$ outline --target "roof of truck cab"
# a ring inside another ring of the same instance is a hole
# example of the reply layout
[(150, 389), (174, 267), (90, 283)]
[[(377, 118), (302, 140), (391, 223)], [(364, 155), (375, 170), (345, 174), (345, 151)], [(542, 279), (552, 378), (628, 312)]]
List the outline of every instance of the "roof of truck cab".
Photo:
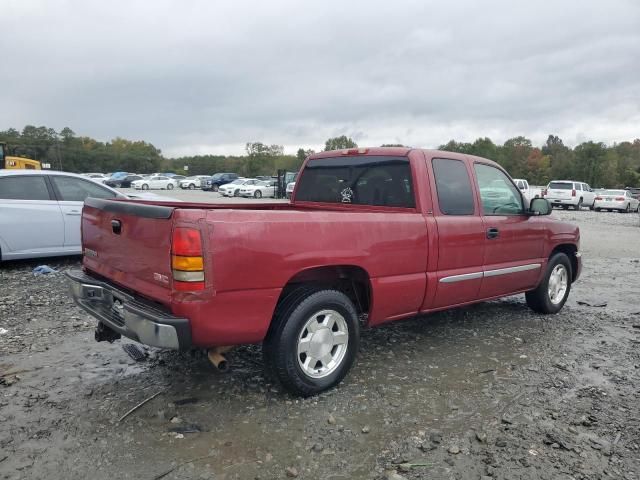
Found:
[(415, 150), (424, 152), (427, 157), (435, 158), (439, 157), (462, 160), (467, 159), (473, 161), (478, 161), (496, 166), (503, 169), (497, 162), (489, 159), (472, 155), (455, 152), (445, 151), (433, 149), (428, 149), (404, 147), (355, 147), (353, 148), (319, 152), (311, 155), (308, 159), (313, 159), (337, 157), (342, 157), (347, 155), (343, 152), (356, 149), (366, 151), (366, 153), (358, 154), (365, 156), (407, 156), (410, 152)]

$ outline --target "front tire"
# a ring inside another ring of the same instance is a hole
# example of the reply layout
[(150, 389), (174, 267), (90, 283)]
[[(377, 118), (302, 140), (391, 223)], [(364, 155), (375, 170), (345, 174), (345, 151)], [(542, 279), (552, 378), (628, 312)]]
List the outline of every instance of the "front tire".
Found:
[(193, 190), (195, 189), (195, 185), (193, 184), (189, 184), (188, 188), (189, 190)]
[(258, 199), (262, 198), (262, 194), (260, 190), (256, 190), (254, 194), (254, 198)]
[(571, 286), (572, 270), (571, 263), (566, 253), (558, 252), (551, 257), (547, 265), (544, 277), (536, 289), (525, 293), (527, 305), (533, 310), (538, 313), (547, 314), (554, 314), (560, 311), (564, 305), (570, 292)]
[(336, 290), (321, 290), (310, 287), (301, 287), (285, 297), (278, 306), (273, 322), (263, 346), (263, 351), (265, 362), (271, 373), (278, 379), (285, 389), (296, 395), (303, 396), (315, 395), (336, 385), (345, 377), (355, 361), (359, 344), (359, 323), (354, 305), (346, 295)]
[(149, 185), (145, 184), (142, 185), (142, 190), (147, 190), (149, 189)]
[(214, 192), (218, 192), (219, 188), (219, 186), (218, 185), (214, 185), (213, 184), (212, 189)]

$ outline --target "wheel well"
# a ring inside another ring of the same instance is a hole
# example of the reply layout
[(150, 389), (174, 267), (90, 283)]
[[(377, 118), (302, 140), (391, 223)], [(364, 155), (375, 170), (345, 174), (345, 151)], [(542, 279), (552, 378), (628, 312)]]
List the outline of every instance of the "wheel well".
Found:
[(325, 288), (332, 288), (340, 291), (349, 297), (353, 303), (359, 315), (368, 314), (370, 310), (371, 302), (371, 290), (370, 279), (368, 273), (360, 267), (351, 265), (338, 265), (334, 266), (327, 266), (312, 268), (299, 272), (290, 279), (282, 290), (278, 303), (292, 290), (303, 284), (310, 284)]
[(577, 247), (572, 244), (563, 244), (555, 247), (551, 253), (550, 257), (559, 252), (565, 253), (568, 257), (571, 263), (572, 269), (572, 282), (575, 281), (577, 273), (578, 267), (578, 261), (576, 257)]

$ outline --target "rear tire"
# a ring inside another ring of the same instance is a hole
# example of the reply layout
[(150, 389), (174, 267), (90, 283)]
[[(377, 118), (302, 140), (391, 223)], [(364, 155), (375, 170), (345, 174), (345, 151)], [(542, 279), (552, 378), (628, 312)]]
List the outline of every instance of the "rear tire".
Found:
[(219, 188), (219, 186), (218, 185), (214, 185), (213, 184), (212, 189), (214, 192), (218, 192)]
[(597, 212), (600, 212), (601, 210), (601, 208), (595, 208), (596, 213)]
[(309, 286), (302, 286), (289, 293), (279, 304), (263, 346), (263, 352), (265, 363), (269, 370), (289, 392), (301, 396), (315, 395), (336, 385), (345, 377), (355, 361), (359, 344), (359, 325), (356, 310), (350, 299), (340, 291), (328, 289), (323, 290)]
[(630, 211), (630, 203), (628, 203), (624, 212), (625, 213), (630, 213), (631, 209)]
[(554, 314), (560, 311), (564, 305), (568, 297), (571, 288), (572, 270), (571, 263), (568, 257), (565, 253), (557, 252), (549, 259), (544, 276), (537, 288), (525, 293), (526, 301), (528, 306), (537, 313), (548, 314)]
[(584, 199), (580, 198), (577, 205), (573, 208), (578, 211), (582, 209), (583, 204), (583, 200)]
[(168, 185), (167, 183), (167, 190), (172, 190), (174, 188), (173, 184), (169, 183)]

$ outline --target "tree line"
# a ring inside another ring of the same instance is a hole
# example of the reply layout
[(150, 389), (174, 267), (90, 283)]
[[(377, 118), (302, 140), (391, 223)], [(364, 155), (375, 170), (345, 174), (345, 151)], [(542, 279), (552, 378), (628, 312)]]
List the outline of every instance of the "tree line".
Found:
[[(245, 144), (245, 154), (236, 156), (212, 155), (201, 155), (167, 158), (151, 143), (117, 138), (105, 143), (86, 136), (78, 136), (68, 126), (57, 132), (51, 128), (26, 125), (21, 132), (13, 128), (0, 132), (0, 142), (7, 142), (11, 154), (31, 158), (51, 164), (51, 168), (74, 172), (102, 172), (125, 171), (141, 173), (164, 172), (186, 173), (190, 175), (209, 174), (217, 172), (235, 172), (245, 176), (272, 175), (279, 169), (297, 171), (307, 156), (315, 152), (300, 148), (295, 155), (284, 154), (283, 146), (252, 142)], [(534, 147), (530, 139), (522, 136), (512, 138), (500, 145), (487, 138), (479, 138), (473, 142), (460, 142), (451, 140), (438, 149), (480, 156), (498, 162), (515, 178), (527, 178), (532, 185), (546, 185), (551, 179), (572, 179), (586, 182), (595, 187), (619, 187), (640, 185), (640, 139), (618, 143), (609, 146), (601, 142), (584, 142), (570, 149), (558, 136), (549, 135), (544, 145)], [(325, 141), (324, 151), (358, 147), (353, 139), (343, 135)], [(385, 144), (381, 146), (403, 146), (399, 144)]]

